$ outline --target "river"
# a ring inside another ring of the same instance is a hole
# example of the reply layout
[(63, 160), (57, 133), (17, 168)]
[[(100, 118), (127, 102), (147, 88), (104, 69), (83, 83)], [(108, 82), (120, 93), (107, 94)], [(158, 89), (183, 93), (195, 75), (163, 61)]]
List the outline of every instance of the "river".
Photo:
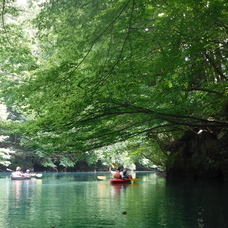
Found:
[[(194, 182), (185, 180), (172, 182), (158, 176), (152, 172), (137, 172), (135, 177), (139, 178), (139, 181), (132, 184), (122, 184), (110, 185), (109, 180), (110, 176), (108, 172), (88, 173), (78, 172), (80, 173), (45, 173), (42, 179), (22, 180), (11, 180), (8, 173), (0, 173), (0, 228), (72, 228), (77, 227), (94, 228), (160, 228), (164, 227), (171, 228), (224, 228), (228, 227), (228, 199), (227, 194), (228, 186), (217, 182), (201, 181)], [(98, 175), (108, 176), (106, 180), (97, 180)]]

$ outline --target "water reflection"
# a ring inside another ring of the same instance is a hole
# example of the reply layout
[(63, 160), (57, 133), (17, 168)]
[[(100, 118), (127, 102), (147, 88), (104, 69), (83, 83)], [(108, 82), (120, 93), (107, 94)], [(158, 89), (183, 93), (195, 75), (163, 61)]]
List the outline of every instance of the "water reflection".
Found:
[(16, 201), (20, 200), (22, 191), (22, 186), (24, 183), (24, 181), (20, 181), (20, 180), (18, 181), (14, 181), (12, 182), (14, 197)]
[(106, 195), (107, 191), (107, 184), (105, 183), (98, 183), (97, 187), (98, 185), (98, 192), (97, 190), (98, 193), (99, 198), (100, 197)]
[(27, 198), (31, 195), (29, 194), (33, 194), (33, 190), (30, 185), (32, 185), (37, 181), (32, 179), (30, 180), (13, 180), (12, 183), (12, 190), (14, 197), (15, 200), (17, 201), (21, 200), (21, 198), (22, 196), (26, 198)]
[(123, 194), (123, 192), (132, 184), (127, 183), (123, 184), (120, 183), (116, 184), (110, 184), (111, 186), (111, 195), (118, 195)]

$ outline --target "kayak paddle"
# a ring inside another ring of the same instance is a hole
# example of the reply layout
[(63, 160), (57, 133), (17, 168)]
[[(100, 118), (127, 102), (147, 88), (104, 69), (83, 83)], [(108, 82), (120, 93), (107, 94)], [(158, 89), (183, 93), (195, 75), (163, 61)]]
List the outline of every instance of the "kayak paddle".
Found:
[(101, 180), (105, 180), (106, 178), (106, 176), (97, 176), (97, 179)]
[(113, 163), (110, 165), (116, 169), (118, 169), (119, 165), (118, 167), (118, 164)]
[(136, 178), (132, 178), (129, 180), (134, 181), (138, 181), (140, 180)]
[(5, 169), (9, 172), (13, 172), (13, 170), (7, 168)]

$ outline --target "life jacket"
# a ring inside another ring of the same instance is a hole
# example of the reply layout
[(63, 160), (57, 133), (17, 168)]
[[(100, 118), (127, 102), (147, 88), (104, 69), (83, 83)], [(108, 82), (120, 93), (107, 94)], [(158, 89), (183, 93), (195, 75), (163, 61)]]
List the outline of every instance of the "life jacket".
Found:
[(118, 178), (117, 179), (121, 178), (121, 176), (119, 172), (117, 172), (114, 174), (114, 178)]

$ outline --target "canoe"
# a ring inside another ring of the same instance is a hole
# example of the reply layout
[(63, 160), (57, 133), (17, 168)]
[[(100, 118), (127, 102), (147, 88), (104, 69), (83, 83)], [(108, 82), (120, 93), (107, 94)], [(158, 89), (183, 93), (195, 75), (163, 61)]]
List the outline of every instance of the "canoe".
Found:
[(112, 179), (109, 181), (113, 184), (118, 184), (131, 183), (131, 179)]
[(26, 175), (22, 174), (13, 174), (9, 177), (11, 177), (11, 180), (28, 180), (32, 178), (32, 177), (25, 174)]
[(13, 172), (10, 177), (11, 177), (11, 180), (28, 180), (32, 178), (41, 178), (42, 176), (42, 174), (30, 173), (21, 173)]

